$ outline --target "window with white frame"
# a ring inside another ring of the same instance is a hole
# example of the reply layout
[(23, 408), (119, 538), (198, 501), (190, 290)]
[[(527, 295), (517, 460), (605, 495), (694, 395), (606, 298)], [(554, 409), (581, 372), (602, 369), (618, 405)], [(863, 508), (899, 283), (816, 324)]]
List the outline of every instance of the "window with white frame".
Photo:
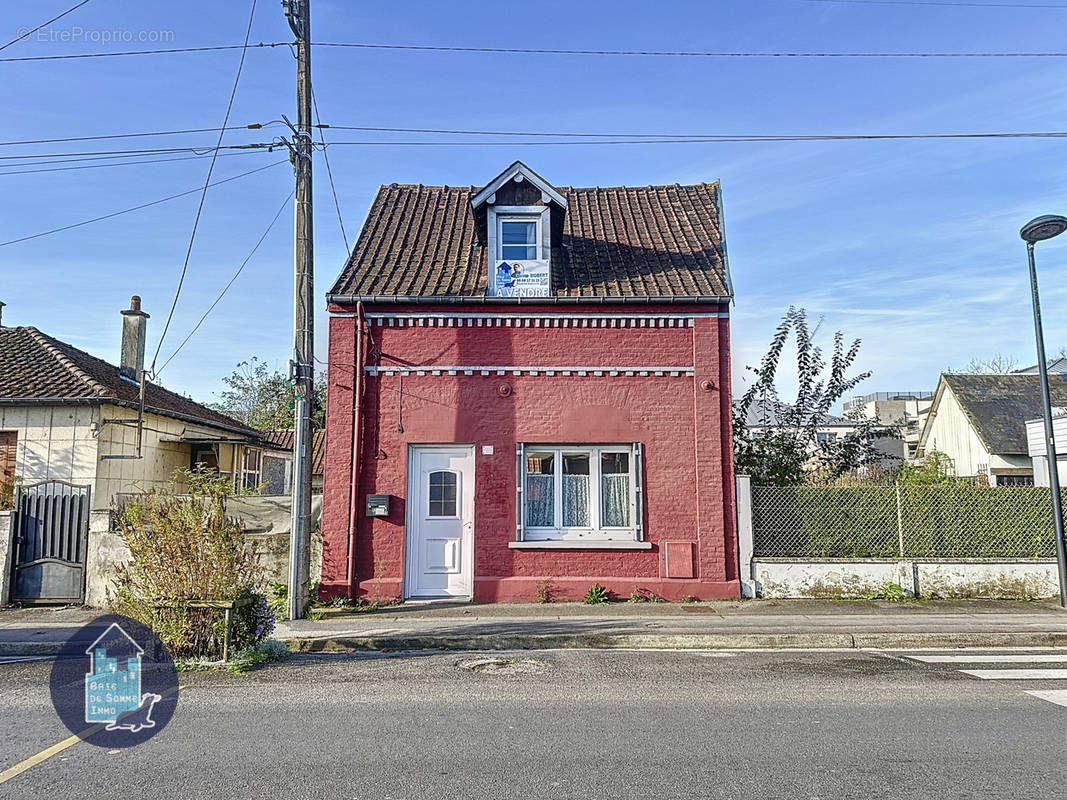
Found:
[(510, 261), (531, 261), (540, 259), (539, 233), (540, 221), (540, 216), (512, 216), (497, 216), (498, 227), (499, 260)]
[(557, 445), (547, 446), (527, 444), (518, 446), (520, 499), (519, 538), (528, 541), (562, 539), (640, 540), (640, 446), (635, 444), (611, 445)]

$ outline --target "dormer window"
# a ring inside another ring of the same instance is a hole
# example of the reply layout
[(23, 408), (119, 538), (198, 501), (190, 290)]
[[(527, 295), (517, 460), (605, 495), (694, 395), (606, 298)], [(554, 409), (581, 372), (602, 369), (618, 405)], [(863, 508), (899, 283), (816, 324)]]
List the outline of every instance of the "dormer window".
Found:
[(554, 214), (566, 213), (566, 199), (546, 181), (520, 162), (516, 162), (479, 191), (471, 200), (471, 207), (478, 215), (484, 206), (484, 240), (487, 250), (488, 273), (486, 291), (489, 296), (522, 298), (552, 296), (551, 258), (554, 230), (558, 232), (562, 218), (557, 216), (553, 225)]
[(517, 216), (498, 216), (500, 251), (499, 259), (506, 261), (534, 261), (540, 258), (538, 245), (540, 240), (539, 230), (540, 214), (536, 217), (530, 216), (523, 217)]

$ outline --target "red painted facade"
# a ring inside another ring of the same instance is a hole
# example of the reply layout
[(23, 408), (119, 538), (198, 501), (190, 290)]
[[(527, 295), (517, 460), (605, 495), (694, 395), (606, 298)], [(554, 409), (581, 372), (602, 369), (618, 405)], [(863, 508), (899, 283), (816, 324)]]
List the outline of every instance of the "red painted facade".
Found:
[[(327, 432), (323, 518), (323, 595), (344, 594), (372, 599), (391, 599), (403, 596), (407, 466), (410, 445), (452, 443), (475, 445), (474, 601), (529, 601), (537, 599), (538, 584), (549, 579), (554, 599), (580, 599), (594, 582), (626, 598), (636, 586), (675, 601), (689, 594), (702, 599), (739, 596), (732, 462), (728, 305), (724, 304), (613, 304), (609, 301), (592, 305), (441, 305), (330, 305)], [(508, 548), (516, 538), (516, 442), (548, 444), (637, 443), (642, 444), (642, 532), (650, 550)], [(434, 367), (604, 367), (604, 375), (520, 374), (431, 374)], [(391, 514), (386, 518), (368, 518), (364, 512), (367, 494), (392, 495)], [(685, 368), (677, 375), (609, 375), (607, 370), (649, 366)], [(372, 374), (390, 365), (404, 365), (427, 373)], [(405, 325), (390, 325), (384, 315), (407, 315)], [(632, 323), (634, 317), (643, 318), (656, 328)], [(596, 327), (582, 325), (582, 319), (598, 319)]]

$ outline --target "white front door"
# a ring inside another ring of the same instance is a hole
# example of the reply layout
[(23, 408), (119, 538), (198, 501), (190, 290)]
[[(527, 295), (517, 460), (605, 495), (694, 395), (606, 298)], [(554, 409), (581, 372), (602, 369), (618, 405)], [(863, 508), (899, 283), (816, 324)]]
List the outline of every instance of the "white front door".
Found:
[(405, 597), (469, 597), (472, 593), (473, 558), (474, 468), (474, 449), (470, 446), (411, 446), (409, 462), (407, 501), (407, 535), (405, 583)]

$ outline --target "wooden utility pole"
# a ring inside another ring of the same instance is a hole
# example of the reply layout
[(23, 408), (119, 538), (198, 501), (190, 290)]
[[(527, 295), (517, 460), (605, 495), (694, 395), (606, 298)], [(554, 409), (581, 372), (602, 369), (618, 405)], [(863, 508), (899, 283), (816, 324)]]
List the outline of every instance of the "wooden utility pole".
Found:
[(290, 543), (288, 609), (290, 620), (303, 617), (308, 602), (311, 519), (312, 432), (310, 419), (313, 402), (314, 357), (313, 344), (314, 327), (312, 162), (313, 142), (311, 135), (312, 112), (310, 13), (310, 0), (283, 0), (283, 9), (296, 39), (298, 116), (290, 149), (295, 171), (295, 241), (294, 352), (290, 370), (295, 395), (291, 539)]

